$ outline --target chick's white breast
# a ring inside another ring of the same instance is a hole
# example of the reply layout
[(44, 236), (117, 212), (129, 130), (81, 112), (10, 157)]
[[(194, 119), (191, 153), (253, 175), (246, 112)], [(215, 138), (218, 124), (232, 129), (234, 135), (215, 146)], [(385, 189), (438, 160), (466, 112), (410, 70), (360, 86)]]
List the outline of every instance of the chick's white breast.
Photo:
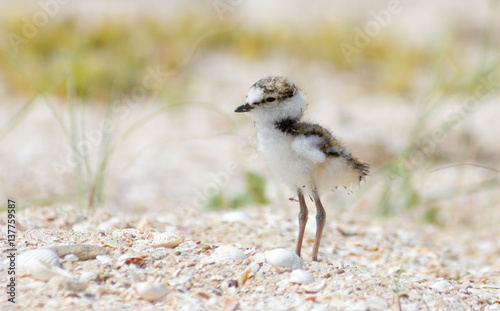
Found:
[(258, 142), (258, 151), (268, 163), (272, 172), (280, 178), (294, 191), (299, 188), (309, 192), (312, 185), (312, 174), (314, 169), (315, 163), (309, 159), (303, 157), (294, 150), (294, 137), (281, 132), (280, 130), (265, 128), (267, 129), (259, 129), (257, 138)]

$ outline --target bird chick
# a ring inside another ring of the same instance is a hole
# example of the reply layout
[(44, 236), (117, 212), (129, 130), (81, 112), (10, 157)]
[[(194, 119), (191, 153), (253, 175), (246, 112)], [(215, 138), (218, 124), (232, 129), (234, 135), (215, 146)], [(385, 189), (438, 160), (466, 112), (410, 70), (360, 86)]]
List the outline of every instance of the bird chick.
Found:
[(318, 261), (318, 252), (325, 222), (325, 211), (320, 199), (320, 192), (327, 190), (333, 190), (340, 186), (348, 187), (359, 184), (369, 172), (369, 166), (355, 157), (326, 129), (316, 124), (301, 121), (302, 117), (307, 105), (302, 91), (291, 81), (287, 78), (279, 76), (269, 76), (258, 81), (250, 87), (247, 96), (246, 102), (234, 111), (238, 113), (246, 113), (256, 122), (257, 130), (258, 151), (267, 162), (272, 172), (282, 179), (292, 190), (297, 192), (300, 207), (299, 218), (299, 233), (295, 252), (300, 256), (304, 233), (308, 217), (308, 210), (303, 196), (308, 195), (313, 198), (317, 209), (316, 221), (317, 227), (312, 256), (313, 261)]

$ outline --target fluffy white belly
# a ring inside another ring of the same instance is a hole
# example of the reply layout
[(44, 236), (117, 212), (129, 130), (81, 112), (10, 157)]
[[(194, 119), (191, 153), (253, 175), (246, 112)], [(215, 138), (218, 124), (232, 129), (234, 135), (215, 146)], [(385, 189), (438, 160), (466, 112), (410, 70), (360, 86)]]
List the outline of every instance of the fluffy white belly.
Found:
[(320, 192), (327, 190), (334, 190), (338, 186), (350, 187), (359, 184), (359, 172), (351, 167), (344, 157), (332, 157), (324, 159), (320, 162), (321, 159), (305, 152), (298, 153), (294, 149), (294, 137), (283, 133), (277, 129), (261, 128), (258, 132), (257, 140), (259, 153), (264, 157), (273, 173), (287, 184), (294, 193), (299, 188), (306, 194), (311, 194), (314, 189)]
[(257, 136), (258, 144), (258, 151), (267, 162), (272, 172), (280, 178), (289, 186), (293, 192), (300, 188), (306, 193), (310, 193), (313, 182), (312, 174), (315, 164), (309, 160), (301, 157), (292, 148), (293, 137), (274, 129), (260, 129)]

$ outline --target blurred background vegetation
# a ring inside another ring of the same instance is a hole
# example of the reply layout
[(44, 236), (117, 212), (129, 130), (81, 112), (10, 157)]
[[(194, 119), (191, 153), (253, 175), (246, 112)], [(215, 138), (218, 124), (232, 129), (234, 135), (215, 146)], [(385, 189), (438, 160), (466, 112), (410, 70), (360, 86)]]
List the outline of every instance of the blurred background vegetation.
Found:
[[(196, 78), (193, 74), (197, 62), (210, 61), (210, 55), (233, 55), (241, 62), (252, 64), (278, 59), (293, 60), (293, 67), (305, 68), (314, 64), (329, 68), (347, 84), (355, 84), (357, 92), (350, 98), (369, 98), (375, 94), (398, 99), (417, 107), (411, 119), (403, 120), (408, 126), (408, 140), (396, 151), (382, 145), (379, 149), (359, 148), (375, 169), (359, 196), (370, 195), (370, 210), (382, 215), (391, 215), (419, 208), (418, 217), (436, 225), (445, 222), (440, 214), (442, 204), (460, 204), (453, 200), (461, 195), (499, 189), (498, 155), (480, 151), (469, 131), (461, 131), (451, 155), (437, 147), (435, 152), (428, 153), (420, 166), (428, 170), (451, 163), (465, 170), (465, 163), (482, 163), (491, 174), (472, 185), (457, 185), (425, 195), (421, 193), (417, 168), (404, 169), (409, 157), (422, 149), (420, 142), (430, 136), (434, 128), (442, 128), (445, 133), (454, 129), (443, 121), (434, 122), (435, 113), (451, 99), (458, 101), (473, 95), (486, 76), (493, 75), (499, 80), (500, 40), (499, 1), (491, 0), (468, 12), (473, 17), (463, 20), (467, 4), (462, 4), (448, 16), (441, 15), (455, 4), (447, 1), (434, 10), (432, 4), (404, 4), (404, 12), (393, 15), (389, 26), (379, 25), (380, 31), (350, 59), (341, 48), (341, 43), (355, 44), (355, 39), (368, 23), (377, 20), (372, 13), (387, 9), (387, 3), (378, 1), (366, 6), (360, 2), (345, 8), (346, 14), (337, 6), (312, 9), (300, 3), (294, 11), (284, 3), (271, 5), (268, 10), (265, 3), (250, 4), (216, 1), (199, 4), (159, 4), (152, 1), (141, 7), (126, 0), (120, 13), (120, 3), (112, 1), (107, 9), (94, 4), (60, 4), (57, 13), (36, 29), (36, 34), (28, 38), (24, 33), (39, 12), (47, 12), (35, 2), (28, 5), (2, 4), (9, 13), (1, 18), (0, 71), (4, 98), (21, 98), (21, 104), (12, 108), (6, 99), (0, 106), (5, 112), (0, 128), (0, 139), (4, 139), (21, 127), (41, 96), (49, 102), (55, 123), (59, 123), (79, 161), (73, 191), (49, 191), (46, 195), (20, 191), (13, 186), (4, 189), (26, 197), (28, 204), (43, 204), (78, 199), (88, 206), (106, 203), (103, 195), (109, 162), (122, 141), (151, 119), (161, 114), (190, 105), (186, 100)], [(85, 131), (85, 110), (104, 109), (102, 115), (109, 115), (119, 98), (141, 83), (146, 69), (159, 67), (168, 77), (152, 98), (159, 106), (125, 127), (121, 136), (105, 136), (100, 145), (100, 155), (95, 162), (79, 151), (76, 144)], [(227, 193), (223, 188), (206, 202), (206, 207), (215, 208), (236, 207), (268, 203), (264, 173), (245, 167), (239, 192)], [(408, 33), (397, 25), (419, 10), (413, 20), (416, 32)], [(243, 89), (231, 90), (235, 107), (253, 81), (245, 80)], [(203, 103), (208, 110), (230, 112), (214, 103)], [(64, 115), (54, 101), (69, 109), (69, 121)], [(246, 75), (237, 68), (232, 74), (237, 80)], [(95, 18), (88, 17), (99, 10), (107, 11)], [(498, 90), (492, 89), (487, 99), (494, 98)], [(11, 34), (21, 35), (25, 40), (19, 41)], [(498, 209), (498, 201), (486, 203)], [(222, 86), (217, 92), (230, 92)], [(403, 178), (396, 178), (401, 171), (405, 172)], [(303, 7), (304, 16), (296, 17)], [(473, 155), (465, 150), (479, 150)], [(385, 114), (391, 118), (390, 108)], [(255, 17), (262, 12), (262, 19)], [(214, 77), (221, 74), (215, 70)]]
[[(422, 50), (390, 36), (384, 36), (363, 49), (363, 54), (348, 63), (338, 43), (353, 39), (353, 34), (351, 25), (324, 23), (312, 26), (298, 37), (282, 29), (252, 31), (240, 25), (219, 24), (215, 21), (187, 15), (182, 17), (175, 23), (167, 23), (152, 19), (133, 26), (119, 21), (100, 23), (91, 26), (78, 24), (74, 18), (58, 19), (41, 28), (35, 37), (19, 47), (19, 52), (10, 53), (10, 42), (5, 42), (0, 48), (5, 52), (0, 64), (3, 74), (9, 77), (6, 82), (12, 91), (24, 95), (35, 95), (37, 91), (64, 97), (68, 96), (65, 80), (71, 75), (77, 96), (95, 98), (106, 104), (110, 97), (110, 88), (121, 94), (141, 82), (138, 73), (151, 64), (174, 70), (181, 64), (186, 54), (192, 53), (194, 48), (204, 51), (222, 50), (253, 60), (284, 53), (305, 61), (313, 59), (330, 63), (339, 70), (353, 72), (361, 76), (359, 81), (367, 92), (374, 90), (401, 93), (411, 91), (415, 75), (430, 66), (435, 50)], [(10, 19), (3, 24), (7, 33), (21, 34), (26, 23), (17, 19)], [(460, 41), (468, 35), (458, 31), (456, 40)], [(372, 80), (362, 76), (368, 74), (378, 77)], [(32, 84), (30, 89), (25, 86), (27, 78)], [(192, 46), (199, 37), (199, 45)]]
[[(152, 64), (175, 71), (191, 52), (222, 51), (253, 60), (265, 58), (274, 55), (284, 54), (305, 62), (311, 60), (324, 62), (332, 65), (341, 72), (349, 72), (357, 76), (356, 81), (362, 84), (362, 89), (367, 92), (407, 93), (415, 90), (415, 78), (437, 65), (438, 57), (446, 55), (460, 67), (461, 81), (446, 81), (438, 86), (445, 91), (467, 91), (474, 87), (471, 77), (479, 67), (464, 67), (461, 58), (467, 57), (463, 52), (469, 44), (499, 44), (492, 41), (494, 29), (484, 29), (485, 33), (477, 33), (477, 29), (462, 27), (451, 29), (422, 48), (410, 40), (405, 40), (399, 35), (382, 33), (361, 49), (362, 53), (354, 54), (349, 62), (339, 43), (345, 42), (356, 47), (352, 40), (357, 36), (356, 29), (363, 29), (364, 21), (351, 21), (334, 22), (330, 21), (314, 22), (307, 29), (265, 28), (250, 29), (240, 23), (228, 21), (223, 22), (186, 13), (175, 20), (166, 22), (152, 18), (131, 25), (124, 20), (99, 21), (90, 25), (78, 22), (75, 17), (56, 18), (38, 31), (34, 37), (13, 50), (11, 45), (16, 39), (2, 40), (3, 57), (0, 62), (1, 69), (10, 90), (23, 95), (35, 95), (37, 91), (64, 97), (68, 96), (65, 81), (71, 75), (77, 96), (97, 98), (106, 103), (110, 97), (110, 89), (123, 93), (141, 82), (137, 72)], [(22, 34), (27, 21), (11, 17), (1, 21), (5, 33)], [(32, 83), (31, 88), (26, 88), (26, 79)], [(486, 50), (492, 46), (483, 46)]]

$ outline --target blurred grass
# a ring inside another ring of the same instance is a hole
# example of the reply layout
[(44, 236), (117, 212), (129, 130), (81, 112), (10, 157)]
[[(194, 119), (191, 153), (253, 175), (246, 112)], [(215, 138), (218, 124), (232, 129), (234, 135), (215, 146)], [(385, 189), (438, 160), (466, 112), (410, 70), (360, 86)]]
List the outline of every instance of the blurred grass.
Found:
[[(0, 71), (10, 78), (6, 80), (11, 91), (24, 95), (34, 95), (33, 91), (26, 87), (26, 78), (20, 71), (25, 72), (38, 90), (50, 90), (50, 94), (64, 97), (68, 95), (64, 80), (71, 71), (76, 96), (104, 100), (109, 100), (112, 85), (118, 93), (124, 92), (141, 83), (139, 73), (150, 64), (164, 68), (176, 68), (186, 53), (192, 48), (195, 41), (206, 36), (200, 46), (200, 50), (206, 50), (231, 52), (249, 59), (256, 59), (277, 54), (289, 55), (305, 61), (313, 59), (331, 63), (340, 70), (376, 77), (376, 79), (364, 78), (359, 79), (368, 91), (407, 92), (411, 90), (414, 76), (432, 58), (431, 54), (391, 36), (381, 36), (362, 49), (362, 53), (353, 57), (353, 62), (348, 62), (339, 46), (340, 42), (351, 42), (354, 35), (350, 25), (319, 23), (306, 31), (296, 31), (288, 29), (262, 30), (250, 30), (237, 24), (223, 25), (216, 21), (187, 15), (179, 17), (176, 22), (167, 23), (152, 19), (133, 25), (117, 21), (87, 26), (72, 19), (55, 19), (15, 51), (6, 40), (0, 48), (4, 56), (0, 61)], [(7, 33), (21, 34), (23, 24), (18, 18), (0, 21)]]
[(269, 203), (265, 195), (266, 181), (262, 176), (254, 172), (247, 171), (245, 174), (245, 186), (242, 192), (232, 197), (227, 197), (223, 190), (222, 190), (217, 194), (209, 199), (206, 205), (206, 209), (214, 210), (221, 209), (225, 207), (229, 207), (235, 209), (251, 205), (261, 205)]
[[(457, 126), (463, 125), (469, 116), (491, 97), (499, 91), (497, 82), (500, 76), (500, 57), (491, 52), (498, 51), (498, 46), (494, 46), (494, 26), (496, 21), (492, 14), (481, 34), (481, 52), (470, 68), (464, 68), (458, 63), (460, 51), (456, 48), (461, 46), (462, 37), (457, 29), (442, 36), (440, 42), (429, 50), (434, 57), (428, 80), (427, 90), (422, 93), (420, 114), (416, 116), (414, 125), (405, 148), (384, 168), (387, 174), (376, 210), (383, 216), (393, 215), (420, 207), (422, 218), (425, 222), (437, 225), (444, 224), (440, 219), (441, 209), (437, 207), (437, 202), (419, 197), (419, 190), (414, 181), (416, 175), (419, 171), (426, 170), (439, 163), (434, 154), (438, 152), (441, 142), (435, 141), (432, 135), (439, 130), (443, 136), (448, 134)], [(469, 112), (461, 102), (460, 110), (461, 117), (454, 121), (445, 118), (438, 126), (430, 127), (429, 124), (433, 114), (449, 99), (459, 94), (469, 101), (474, 101), (474, 108)], [(468, 152), (474, 148), (471, 138), (465, 130), (462, 139), (462, 144), (457, 147), (456, 162), (462, 162), (474, 156)], [(460, 177), (450, 188), (448, 203), (452, 205), (451, 210), (456, 212), (457, 198), (469, 191), (464, 191), (463, 181)], [(419, 142), (431, 141), (433, 145), (432, 151), (426, 151)], [(487, 76), (493, 76), (495, 85), (484, 86), (484, 81)], [(420, 154), (424, 158), (414, 165), (410, 163), (412, 157)], [(459, 176), (463, 176), (464, 165), (458, 163)], [(477, 192), (488, 191), (490, 187), (476, 187)], [(491, 0), (492, 9), (498, 6), (499, 1)], [(457, 72), (450, 78), (450, 65)], [(494, 184), (498, 186), (500, 179), (494, 177)], [(476, 90), (483, 89), (479, 97)], [(492, 53), (494, 57), (487, 57)]]

